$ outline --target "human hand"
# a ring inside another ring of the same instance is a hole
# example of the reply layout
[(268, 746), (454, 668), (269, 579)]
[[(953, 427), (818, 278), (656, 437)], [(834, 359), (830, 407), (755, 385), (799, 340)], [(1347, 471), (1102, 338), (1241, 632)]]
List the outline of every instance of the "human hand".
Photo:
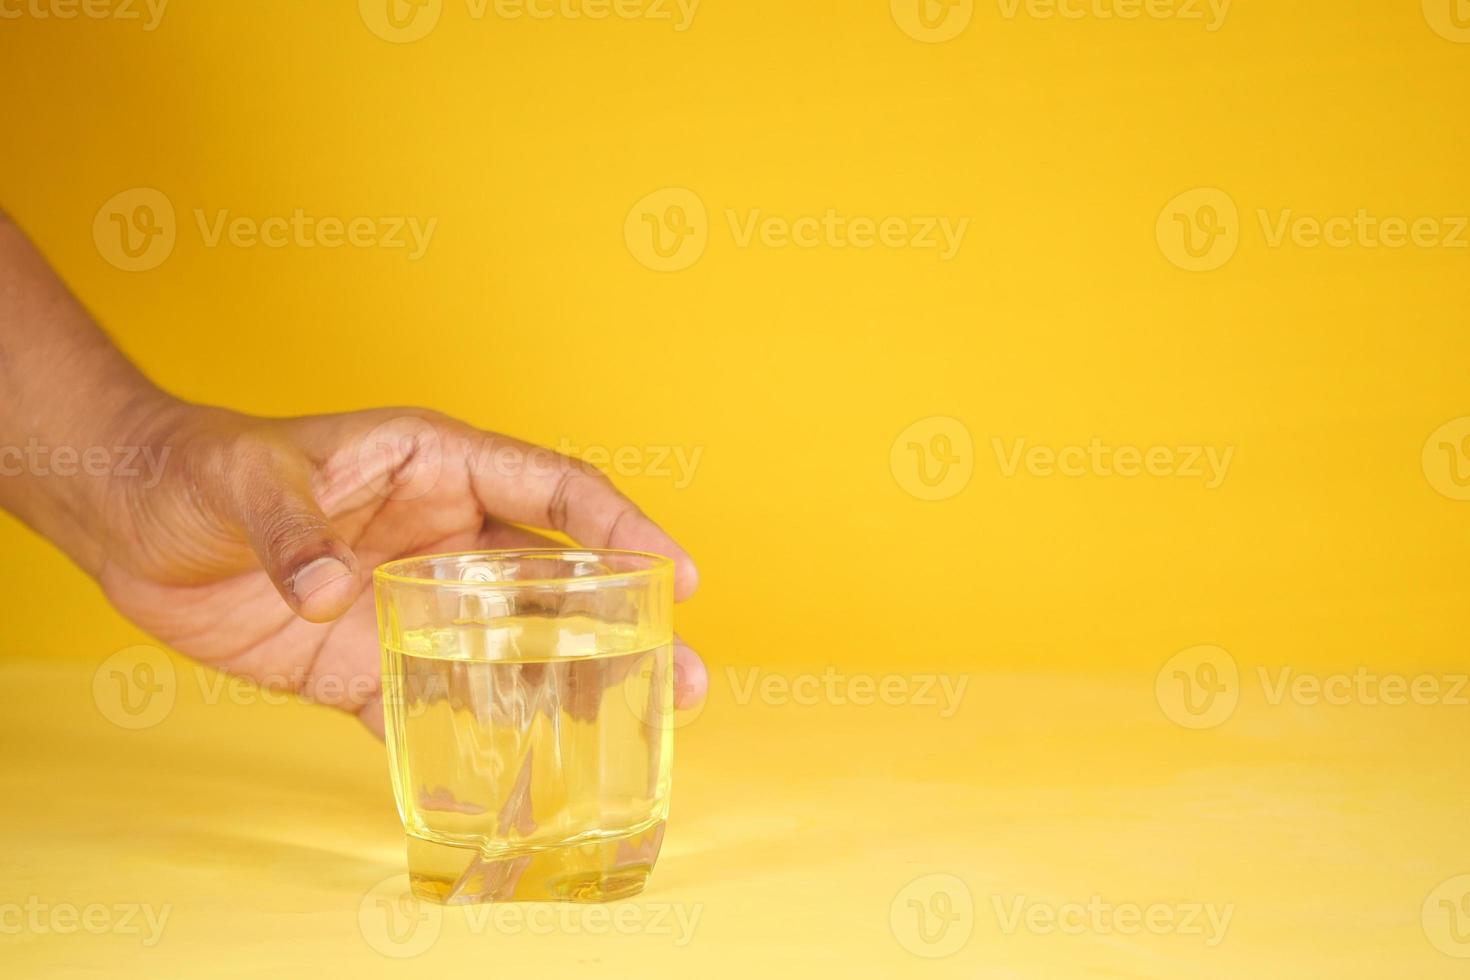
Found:
[[(127, 441), (148, 447), (163, 464), (155, 480), (112, 477), (98, 497), (97, 576), (108, 599), (127, 617), (170, 646), (208, 665), (357, 714), (370, 729), (382, 735), (378, 642), (370, 578), (375, 565), (404, 556), (493, 548), (557, 546), (555, 542), (518, 524), (560, 531), (582, 545), (658, 552), (675, 559), (675, 599), (692, 595), (698, 578), (690, 557), (600, 473), (579, 461), (424, 410), (388, 409), (286, 419), (264, 419), (167, 400), (133, 423)], [(698, 704), (707, 689), (707, 673), (696, 653), (675, 640), (675, 703), (682, 708)]]

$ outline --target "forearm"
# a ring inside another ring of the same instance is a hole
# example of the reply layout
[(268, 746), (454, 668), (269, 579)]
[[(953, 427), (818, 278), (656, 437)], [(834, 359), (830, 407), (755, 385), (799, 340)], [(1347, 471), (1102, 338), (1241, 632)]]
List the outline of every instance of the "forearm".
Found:
[(132, 365), (98, 328), (19, 229), (0, 212), (0, 507), (14, 514), (63, 549), (84, 568), (95, 572), (102, 562), (99, 522), (107, 486), (125, 469), (141, 468), (145, 423), (171, 401)]

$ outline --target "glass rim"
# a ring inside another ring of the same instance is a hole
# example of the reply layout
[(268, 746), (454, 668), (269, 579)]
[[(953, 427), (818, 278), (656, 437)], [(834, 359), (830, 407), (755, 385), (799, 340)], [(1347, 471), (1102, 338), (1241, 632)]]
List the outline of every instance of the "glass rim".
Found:
[[(538, 548), (477, 549), (414, 556), (390, 560), (375, 567), (371, 576), (375, 584), (473, 590), (477, 592), (525, 589), (608, 587), (621, 583), (631, 584), (652, 579), (664, 573), (673, 573), (674, 560), (658, 553), (626, 549), (590, 548), (553, 546)], [(646, 567), (631, 570), (604, 572), (591, 575), (507, 580), (480, 582), (402, 574), (400, 569), (407, 566), (453, 559), (480, 558), (491, 561), (518, 558), (593, 560), (608, 557), (635, 557), (648, 560)]]

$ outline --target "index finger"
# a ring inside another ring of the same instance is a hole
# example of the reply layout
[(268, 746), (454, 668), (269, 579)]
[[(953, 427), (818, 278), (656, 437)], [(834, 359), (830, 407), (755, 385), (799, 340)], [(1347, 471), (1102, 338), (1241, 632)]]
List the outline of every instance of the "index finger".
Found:
[(669, 535), (614, 486), (607, 477), (591, 465), (548, 449), (495, 433), (481, 433), (469, 442), (466, 459), (472, 489), (485, 512), (503, 520), (558, 531), (587, 547), (655, 552), (673, 559), (675, 566), (675, 600), (682, 601), (692, 595), (698, 584), (698, 572), (691, 557)]

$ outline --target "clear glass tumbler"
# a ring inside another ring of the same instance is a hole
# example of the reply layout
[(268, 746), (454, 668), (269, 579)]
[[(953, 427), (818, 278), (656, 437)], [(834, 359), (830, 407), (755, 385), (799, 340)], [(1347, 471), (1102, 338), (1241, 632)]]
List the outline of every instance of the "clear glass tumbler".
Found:
[(407, 834), (410, 877), (416, 895), (444, 903), (526, 900), (606, 901), (640, 892), (658, 855), (668, 808), (672, 741), (672, 561), (654, 554), (600, 550), (552, 549), (463, 553), (387, 562), (375, 571), (387, 745), (397, 805)]

